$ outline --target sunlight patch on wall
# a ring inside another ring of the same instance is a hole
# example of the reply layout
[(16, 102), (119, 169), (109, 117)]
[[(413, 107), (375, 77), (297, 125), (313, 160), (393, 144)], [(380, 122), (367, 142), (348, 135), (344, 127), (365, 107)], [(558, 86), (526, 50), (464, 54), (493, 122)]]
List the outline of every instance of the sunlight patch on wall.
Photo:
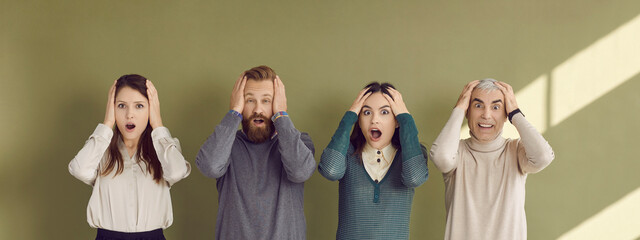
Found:
[(620, 85), (640, 72), (640, 15), (639, 15), (585, 49), (581, 51), (556, 67), (551, 74), (552, 81), (551, 92), (551, 126), (557, 125), (573, 114)]
[(588, 219), (570, 231), (562, 235), (558, 240), (566, 240), (605, 239), (625, 239), (632, 240), (640, 237), (640, 231), (639, 227), (640, 221), (640, 188), (638, 188), (627, 195)]

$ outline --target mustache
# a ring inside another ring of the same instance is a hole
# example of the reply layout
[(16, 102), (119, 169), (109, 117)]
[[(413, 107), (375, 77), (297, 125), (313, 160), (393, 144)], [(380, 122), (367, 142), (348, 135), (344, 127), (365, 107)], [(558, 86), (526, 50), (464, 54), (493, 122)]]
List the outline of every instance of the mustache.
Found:
[(254, 113), (247, 119), (250, 120), (258, 118), (262, 118), (266, 120), (270, 120), (270, 119), (266, 117), (266, 116), (261, 113), (260, 114)]

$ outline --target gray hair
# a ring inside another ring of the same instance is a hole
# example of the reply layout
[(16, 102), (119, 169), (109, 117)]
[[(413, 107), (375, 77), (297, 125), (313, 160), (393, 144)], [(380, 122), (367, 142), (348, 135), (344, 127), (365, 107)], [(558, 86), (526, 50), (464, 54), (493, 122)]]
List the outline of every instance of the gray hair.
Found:
[(478, 85), (476, 85), (474, 89), (479, 89), (484, 90), (488, 92), (490, 92), (494, 90), (499, 90), (499, 88), (494, 84), (498, 81), (497, 80), (490, 78), (486, 78), (479, 81)]

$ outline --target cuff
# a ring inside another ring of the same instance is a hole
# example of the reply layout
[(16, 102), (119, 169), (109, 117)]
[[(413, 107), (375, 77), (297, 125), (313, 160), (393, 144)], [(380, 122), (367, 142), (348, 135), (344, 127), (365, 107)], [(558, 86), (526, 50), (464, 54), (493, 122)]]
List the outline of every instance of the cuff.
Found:
[(232, 109), (227, 113), (230, 113), (239, 117), (240, 117), (241, 121), (243, 117), (242, 114)]
[(158, 127), (151, 132), (151, 136), (153, 140), (156, 140), (164, 138), (171, 138), (170, 132), (169, 131), (167, 127), (161, 126), (163, 127)]
[(414, 126), (415, 124), (413, 117), (408, 113), (403, 113), (398, 115), (397, 114), (396, 118), (399, 124), (399, 126), (405, 126), (408, 124), (413, 123)]
[(107, 141), (111, 141), (111, 139), (113, 136), (113, 129), (112, 129), (105, 125), (101, 123), (99, 123), (92, 135), (96, 135), (105, 138)]
[(273, 122), (277, 121), (275, 120), (281, 117), (288, 117), (288, 116), (287, 112), (283, 111), (280, 111), (276, 113), (271, 117), (272, 122)]
[(220, 123), (220, 125), (232, 128), (237, 128), (238, 126), (241, 122), (243, 117), (241, 116), (243, 115), (237, 112), (238, 111), (230, 110), (224, 117)]
[(342, 121), (347, 122), (354, 124), (358, 119), (358, 114), (352, 111), (347, 111), (344, 115)]

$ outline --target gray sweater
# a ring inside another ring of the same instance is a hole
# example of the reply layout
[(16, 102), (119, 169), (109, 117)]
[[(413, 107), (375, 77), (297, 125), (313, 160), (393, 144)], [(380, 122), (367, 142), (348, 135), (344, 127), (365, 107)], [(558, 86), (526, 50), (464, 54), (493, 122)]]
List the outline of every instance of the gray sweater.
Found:
[(306, 224), (303, 208), (303, 182), (310, 178), (316, 167), (313, 144), (308, 134), (299, 132), (294, 126), (289, 117), (280, 117), (274, 123), (277, 134), (271, 139), (259, 144), (251, 142), (243, 132), (237, 129), (242, 119), (231, 113), (227, 113), (215, 130), (202, 146), (196, 158), (197, 167), (205, 176), (217, 179), (218, 201), (218, 211), (215, 236), (219, 239), (306, 239)]

